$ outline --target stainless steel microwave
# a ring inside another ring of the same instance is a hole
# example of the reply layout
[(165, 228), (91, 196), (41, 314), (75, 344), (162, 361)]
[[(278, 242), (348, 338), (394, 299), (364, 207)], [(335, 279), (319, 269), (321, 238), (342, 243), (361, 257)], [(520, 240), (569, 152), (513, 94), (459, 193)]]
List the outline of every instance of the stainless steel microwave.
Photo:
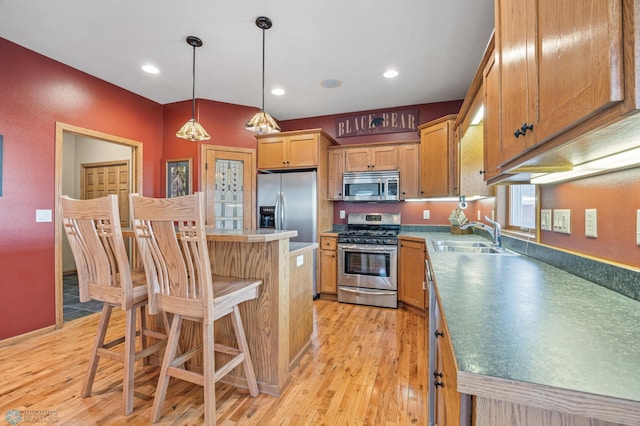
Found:
[(394, 171), (358, 172), (345, 172), (343, 175), (343, 201), (349, 201), (367, 202), (376, 201), (399, 201), (399, 170)]

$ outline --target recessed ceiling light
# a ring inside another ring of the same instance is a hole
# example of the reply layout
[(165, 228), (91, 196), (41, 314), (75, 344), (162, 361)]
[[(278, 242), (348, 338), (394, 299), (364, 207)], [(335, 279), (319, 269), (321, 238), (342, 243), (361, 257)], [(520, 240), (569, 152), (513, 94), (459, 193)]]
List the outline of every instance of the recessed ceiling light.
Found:
[(394, 70), (388, 70), (382, 75), (386, 78), (394, 78), (398, 76), (398, 71)]
[(328, 79), (324, 80), (320, 83), (323, 87), (328, 88), (336, 88), (340, 86), (342, 84), (340, 80), (336, 79)]
[(271, 91), (272, 94), (277, 96), (281, 96), (285, 94), (285, 90), (281, 88), (276, 88)]
[(153, 65), (149, 64), (146, 64), (141, 67), (143, 71), (144, 71), (151, 74), (157, 74), (160, 72), (158, 68)]

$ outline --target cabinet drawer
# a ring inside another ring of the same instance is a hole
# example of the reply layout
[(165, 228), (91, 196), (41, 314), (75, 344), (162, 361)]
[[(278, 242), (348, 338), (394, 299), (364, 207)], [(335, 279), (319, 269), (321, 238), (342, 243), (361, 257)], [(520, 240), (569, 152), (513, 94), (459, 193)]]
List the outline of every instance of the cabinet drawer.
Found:
[(337, 239), (332, 237), (321, 237), (320, 242), (320, 248), (323, 250), (337, 250)]

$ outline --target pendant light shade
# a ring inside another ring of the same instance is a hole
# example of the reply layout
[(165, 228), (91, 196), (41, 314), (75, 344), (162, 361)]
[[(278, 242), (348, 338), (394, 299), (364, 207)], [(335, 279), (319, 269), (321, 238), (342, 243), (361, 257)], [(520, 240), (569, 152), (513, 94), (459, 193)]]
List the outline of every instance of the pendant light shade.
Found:
[(246, 129), (258, 134), (263, 134), (280, 132), (280, 128), (277, 123), (264, 109), (265, 85), (265, 31), (272, 27), (272, 22), (268, 17), (261, 16), (256, 19), (256, 26), (262, 30), (263, 34), (262, 59), (262, 105), (261, 110), (252, 117), (245, 125)]
[(196, 47), (199, 47), (203, 45), (202, 41), (198, 38), (194, 36), (187, 36), (186, 43), (193, 47), (193, 56), (192, 79), (192, 118), (183, 125), (176, 134), (176, 136), (187, 140), (194, 141), (209, 140), (210, 136), (202, 126), (195, 118), (195, 53)]

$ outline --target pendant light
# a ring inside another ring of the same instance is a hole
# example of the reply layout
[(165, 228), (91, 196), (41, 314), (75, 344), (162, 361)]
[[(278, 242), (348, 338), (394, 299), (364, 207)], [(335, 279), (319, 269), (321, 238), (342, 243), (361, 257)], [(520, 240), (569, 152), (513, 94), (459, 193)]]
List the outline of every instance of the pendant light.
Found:
[(195, 118), (195, 53), (196, 47), (200, 47), (204, 44), (198, 37), (192, 36), (187, 36), (186, 43), (193, 47), (193, 57), (192, 80), (192, 118), (184, 124), (176, 134), (176, 136), (185, 139), (192, 141), (209, 140), (210, 136), (202, 126)]
[(267, 17), (261, 16), (256, 19), (255, 23), (258, 28), (262, 29), (263, 35), (262, 58), (262, 109), (252, 117), (246, 125), (246, 129), (258, 134), (275, 133), (280, 132), (280, 128), (277, 123), (264, 109), (265, 85), (265, 31), (272, 27), (272, 21)]

